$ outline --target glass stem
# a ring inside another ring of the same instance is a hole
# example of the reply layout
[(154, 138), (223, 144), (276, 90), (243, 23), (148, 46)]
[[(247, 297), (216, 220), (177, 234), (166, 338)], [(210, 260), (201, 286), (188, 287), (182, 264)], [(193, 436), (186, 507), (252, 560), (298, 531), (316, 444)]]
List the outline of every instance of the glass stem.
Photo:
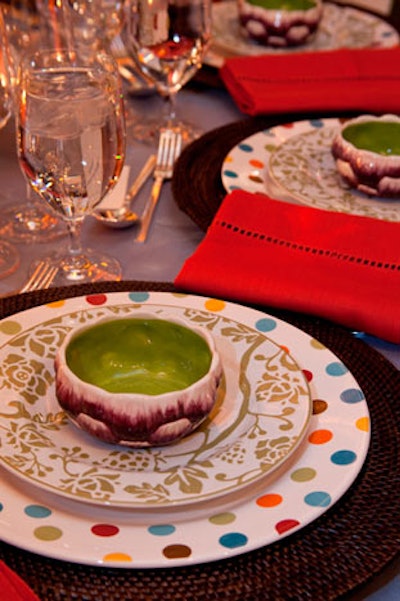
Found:
[(73, 259), (79, 257), (82, 253), (81, 232), (83, 220), (72, 220), (68, 222), (69, 246), (68, 250), (70, 255)]
[(166, 112), (166, 117), (165, 119), (167, 127), (176, 127), (177, 123), (177, 92), (170, 92), (166, 98), (167, 103)]

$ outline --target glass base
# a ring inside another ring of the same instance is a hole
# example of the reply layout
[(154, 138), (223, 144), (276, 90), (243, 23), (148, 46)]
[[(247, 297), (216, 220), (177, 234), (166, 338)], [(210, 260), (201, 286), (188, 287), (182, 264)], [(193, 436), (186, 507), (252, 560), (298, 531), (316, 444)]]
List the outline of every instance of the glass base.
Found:
[(0, 221), (0, 233), (12, 242), (49, 242), (61, 236), (65, 236), (67, 232), (65, 224), (53, 214), (47, 211), (42, 207), (42, 203), (33, 202), (19, 205), (4, 212)]
[(1, 241), (0, 244), (0, 278), (4, 278), (10, 275), (15, 272), (18, 267), (20, 262), (20, 258), (17, 250), (11, 245), (6, 242)]
[(204, 131), (192, 124), (183, 121), (179, 121), (174, 123), (172, 127), (173, 127), (175, 131), (180, 131), (182, 138), (182, 146), (186, 146), (203, 135)]
[(134, 119), (127, 124), (127, 134), (129, 138), (139, 142), (154, 146), (158, 145), (159, 131), (162, 126), (162, 119), (156, 120), (142, 120), (142, 121)]
[[(102, 281), (119, 281), (122, 276), (122, 270), (119, 262), (115, 259), (91, 249), (84, 249), (81, 254), (75, 256), (60, 252), (54, 253), (46, 258), (46, 262), (57, 268), (57, 273), (52, 283), (52, 287), (69, 285), (73, 284), (88, 283)], [(32, 274), (40, 260), (34, 261), (29, 269)]]

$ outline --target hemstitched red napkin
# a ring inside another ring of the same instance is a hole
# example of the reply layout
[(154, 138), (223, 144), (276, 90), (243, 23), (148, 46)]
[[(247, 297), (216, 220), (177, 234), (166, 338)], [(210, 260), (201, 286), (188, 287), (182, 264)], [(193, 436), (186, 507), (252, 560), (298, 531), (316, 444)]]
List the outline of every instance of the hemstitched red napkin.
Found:
[(204, 239), (191, 257), (187, 259), (175, 281), (177, 288), (197, 293), (232, 300), (277, 307), (320, 316), (344, 325), (354, 330), (366, 332), (396, 343), (400, 343), (400, 224), (297, 205), (275, 200), (263, 195), (236, 190), (225, 197)]
[(398, 113), (400, 105), (400, 47), (379, 49), (346, 49), (290, 54), (268, 55), (227, 59), (219, 73), (226, 87), (239, 108), (244, 112), (251, 115), (269, 114), (273, 113), (310, 111), (349, 110)]
[(36, 595), (24, 581), (11, 569), (2, 561), (0, 559), (0, 597), (2, 601), (40, 601)]

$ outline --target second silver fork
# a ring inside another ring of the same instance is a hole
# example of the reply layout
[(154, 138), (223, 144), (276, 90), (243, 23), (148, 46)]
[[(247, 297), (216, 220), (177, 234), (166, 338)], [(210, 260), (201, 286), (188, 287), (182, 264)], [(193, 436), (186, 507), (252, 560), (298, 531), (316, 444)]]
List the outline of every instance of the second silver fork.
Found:
[(156, 206), (158, 202), (163, 182), (172, 177), (174, 164), (180, 154), (182, 146), (182, 137), (179, 131), (172, 129), (162, 129), (160, 133), (160, 139), (158, 149), (156, 166), (154, 170), (154, 181), (149, 199), (147, 202), (143, 212), (140, 229), (135, 239), (136, 242), (142, 243), (146, 241), (148, 232)]

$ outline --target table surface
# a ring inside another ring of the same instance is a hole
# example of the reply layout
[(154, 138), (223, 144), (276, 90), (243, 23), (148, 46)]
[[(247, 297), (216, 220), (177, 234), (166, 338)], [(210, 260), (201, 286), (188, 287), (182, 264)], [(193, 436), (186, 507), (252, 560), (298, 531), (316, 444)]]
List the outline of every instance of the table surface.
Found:
[[(85, 244), (93, 248), (105, 250), (117, 258), (123, 267), (123, 280), (173, 281), (185, 260), (196, 248), (205, 234), (177, 206), (172, 195), (171, 186), (168, 181), (163, 187), (161, 200), (147, 242), (141, 245), (134, 242), (135, 229), (119, 230), (107, 229), (91, 217), (87, 218), (83, 228), (83, 239)], [(222, 87), (210, 87), (198, 83), (190, 85), (178, 94), (178, 109), (181, 117), (195, 123), (205, 132), (245, 118)], [(26, 185), (17, 162), (15, 147), (15, 127), (12, 121), (0, 133), (0, 180), (2, 184), (0, 192), (0, 207), (3, 211), (17, 203), (26, 201)], [(67, 237), (46, 244), (36, 242), (17, 245), (22, 262), (14, 274), (0, 280), (0, 295), (11, 293), (19, 288), (26, 280), (30, 263), (33, 258), (46, 255), (65, 241)], [(399, 559), (389, 566), (365, 588), (351, 599), (367, 599), (371, 601), (394, 601), (400, 599), (400, 563)], [(130, 180), (134, 179), (148, 155), (156, 149), (150, 144), (139, 143), (132, 138), (128, 128), (127, 163), (130, 167)], [(159, 115), (162, 109), (162, 100), (156, 96), (142, 98), (127, 98), (128, 110), (139, 119), (145, 114)], [(385, 356), (400, 369), (400, 346), (366, 336), (365, 340)], [(151, 182), (147, 182), (135, 201), (134, 209), (140, 212), (150, 190)]]

